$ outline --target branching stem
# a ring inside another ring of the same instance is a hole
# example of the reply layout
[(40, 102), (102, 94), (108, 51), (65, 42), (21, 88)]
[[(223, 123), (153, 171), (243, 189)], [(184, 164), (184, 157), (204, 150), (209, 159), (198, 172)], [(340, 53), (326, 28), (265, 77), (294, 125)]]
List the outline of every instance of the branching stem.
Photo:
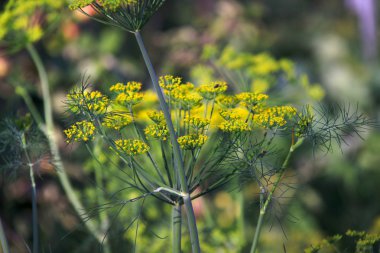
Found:
[[(62, 162), (57, 144), (54, 138), (54, 132), (53, 113), (51, 103), (51, 97), (49, 89), (49, 85), (46, 71), (41, 59), (36, 50), (32, 44), (28, 44), (26, 48), (32, 59), (37, 69), (41, 84), (42, 95), (44, 104), (44, 114), (45, 122), (41, 122), (41, 117), (34, 117), (34, 119), (40, 127), (43, 126), (42, 131), (48, 140), (51, 153), (53, 157), (53, 162), (56, 168), (58, 177), (63, 188), (70, 202), (78, 215), (83, 221), (86, 227), (90, 232), (98, 241), (100, 243), (102, 243), (102, 236), (99, 235), (97, 228), (94, 222), (90, 220), (83, 220), (82, 215), (85, 210), (83, 206), (75, 192), (70, 182), (67, 174)], [(27, 100), (26, 102), (27, 106), (30, 106)]]
[(294, 151), (295, 150), (303, 143), (303, 138), (299, 138), (296, 143), (292, 144), (286, 157), (280, 169), (277, 179), (274, 184), (273, 187), (269, 193), (265, 200), (261, 200), (260, 212), (257, 225), (252, 244), (251, 248), (250, 253), (255, 253), (257, 248), (259, 238), (263, 223), (264, 217), (266, 213), (268, 207), (272, 199), (273, 195), (277, 188), (281, 180), (288, 165), (290, 158)]

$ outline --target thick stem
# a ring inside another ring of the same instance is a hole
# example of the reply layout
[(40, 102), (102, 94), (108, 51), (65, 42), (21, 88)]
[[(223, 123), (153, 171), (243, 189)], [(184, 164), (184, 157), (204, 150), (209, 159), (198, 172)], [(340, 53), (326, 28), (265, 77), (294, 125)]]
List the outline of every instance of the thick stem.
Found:
[(200, 253), (200, 248), (198, 234), (195, 217), (188, 188), (184, 165), (180, 148), (177, 140), (177, 136), (175, 132), (168, 105), (165, 100), (164, 95), (159, 85), (157, 76), (143, 42), (140, 32), (138, 30), (134, 33), (145, 63), (151, 78), (154, 87), (157, 93), (159, 100), (160, 106), (164, 114), (167, 126), (169, 130), (173, 151), (175, 162), (175, 169), (178, 174), (178, 178), (180, 183), (181, 189), (185, 197), (183, 198), (188, 220), (188, 227), (189, 229), (193, 253)]
[(182, 222), (181, 209), (181, 205), (177, 204), (172, 207), (172, 252), (175, 253), (181, 253), (181, 228)]
[(32, 44), (28, 44), (26, 48), (30, 55), (37, 69), (41, 84), (42, 95), (44, 103), (44, 112), (45, 122), (39, 122), (42, 120), (39, 118), (34, 118), (39, 126), (43, 126), (43, 132), (47, 138), (49, 145), (53, 158), (53, 162), (56, 168), (58, 177), (63, 188), (71, 204), (80, 218), (82, 219), (86, 227), (90, 232), (98, 241), (100, 243), (102, 243), (102, 237), (98, 234), (96, 226), (94, 222), (90, 220), (84, 220), (82, 215), (85, 210), (82, 204), (76, 194), (69, 180), (68, 176), (64, 167), (60, 156), (58, 147), (54, 138), (54, 132), (53, 113), (51, 103), (51, 99), (47, 74), (41, 59)]
[(266, 213), (266, 211), (273, 196), (273, 195), (277, 188), (282, 178), (286, 168), (288, 165), (290, 158), (294, 151), (295, 150), (303, 143), (303, 138), (299, 138), (295, 144), (292, 144), (286, 157), (282, 165), (277, 179), (274, 184), (265, 201), (261, 207), (260, 208), (260, 212), (257, 225), (252, 244), (251, 248), (250, 253), (255, 253), (257, 248), (259, 238), (262, 227), (264, 217)]
[(2, 225), (1, 218), (0, 220), (0, 245), (3, 253), (10, 253), (6, 237), (4, 229)]

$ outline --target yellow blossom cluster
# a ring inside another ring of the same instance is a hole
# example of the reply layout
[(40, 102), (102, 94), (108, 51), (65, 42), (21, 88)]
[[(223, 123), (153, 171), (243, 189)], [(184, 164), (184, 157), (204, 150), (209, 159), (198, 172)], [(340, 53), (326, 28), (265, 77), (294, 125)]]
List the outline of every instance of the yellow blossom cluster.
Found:
[(182, 82), (182, 78), (178, 77), (175, 77), (171, 75), (164, 75), (166, 76), (161, 76), (159, 79), (159, 85), (165, 90), (170, 91), (177, 88), (181, 85)]
[(248, 110), (253, 111), (254, 111), (262, 107), (263, 106), (263, 102), (268, 99), (268, 95), (259, 93), (247, 92), (243, 92), (236, 95), (236, 96), (240, 101), (243, 106), (247, 107)]
[(223, 108), (234, 108), (239, 102), (239, 100), (235, 97), (237, 96), (227, 95), (222, 95), (217, 98), (217, 103)]
[(70, 110), (75, 113), (78, 113), (84, 110), (98, 115), (105, 114), (110, 103), (110, 102), (109, 98), (98, 91), (94, 91), (88, 92), (89, 91), (86, 91), (82, 92), (73, 92), (68, 94), (67, 96), (67, 100)]
[(287, 123), (286, 118), (291, 118), (296, 115), (297, 110), (294, 107), (290, 106), (274, 106), (276, 107), (271, 107), (267, 108), (256, 114), (254, 114), (253, 119), (254, 124), (258, 126), (266, 128), (269, 127), (279, 126), (279, 127), (283, 126)]
[(241, 132), (250, 131), (251, 129), (249, 125), (243, 120), (239, 119), (234, 119), (226, 121), (225, 121), (220, 124), (219, 127), (222, 131), (227, 132)]
[(165, 123), (161, 123), (157, 124), (152, 124), (147, 126), (144, 130), (145, 135), (149, 138), (152, 138), (160, 140), (167, 140), (169, 133), (168, 129)]
[(118, 83), (110, 87), (110, 91), (116, 94), (117, 94), (116, 98), (114, 99), (115, 103), (124, 106), (131, 108), (130, 107), (139, 103), (143, 98), (143, 93), (139, 92), (141, 89), (142, 84), (141, 83), (132, 81), (133, 82), (129, 82), (126, 84)]
[(117, 130), (119, 130), (123, 128), (133, 122), (133, 121), (132, 117), (124, 113), (111, 113), (105, 116), (102, 123), (102, 126), (112, 129)]
[(202, 118), (197, 116), (188, 116), (188, 115), (184, 118), (183, 122), (188, 124), (188, 125), (196, 130), (198, 130), (202, 129), (208, 125), (210, 124), (210, 120), (206, 118)]
[(147, 114), (149, 118), (153, 121), (158, 124), (163, 123), (165, 122), (164, 113), (161, 111), (148, 111)]
[(220, 115), (224, 118), (223, 122), (219, 124), (219, 128), (224, 132), (231, 132), (229, 133), (236, 132), (242, 132), (251, 130), (250, 126), (249, 125), (246, 120), (242, 119), (248, 115), (246, 111), (236, 108), (234, 109), (222, 110), (220, 111)]
[(209, 138), (205, 135), (201, 134), (191, 134), (189, 135), (185, 135), (178, 138), (178, 142), (181, 148), (185, 150), (194, 150), (194, 149), (202, 147), (207, 140)]
[(82, 120), (84, 121), (77, 122), (68, 129), (64, 130), (64, 132), (67, 138), (67, 142), (76, 141), (84, 141), (86, 142), (93, 138), (93, 136), (95, 133), (95, 127), (93, 123), (88, 121)]
[(173, 90), (172, 92), (172, 96), (173, 100), (172, 103), (182, 110), (189, 110), (201, 105), (202, 100), (203, 100), (202, 96), (198, 93), (193, 91), (193, 89), (183, 89), (180, 85), (178, 88)]
[(222, 81), (218, 81), (216, 82), (212, 82), (205, 84), (200, 85), (200, 87), (196, 89), (202, 97), (207, 100), (211, 100), (215, 99), (217, 95), (224, 93), (227, 89), (227, 85), (226, 82)]
[(140, 140), (134, 139), (118, 139), (120, 140), (116, 140), (115, 143), (117, 150), (118, 150), (125, 153), (126, 155), (131, 156), (142, 154), (143, 154), (149, 151), (150, 147), (144, 142)]
[(116, 84), (111, 86), (110, 89), (111, 92), (121, 93), (124, 92), (137, 92), (141, 90), (142, 84), (139, 82), (133, 81), (129, 81), (131, 82), (127, 82), (127, 84), (120, 83), (116, 83)]

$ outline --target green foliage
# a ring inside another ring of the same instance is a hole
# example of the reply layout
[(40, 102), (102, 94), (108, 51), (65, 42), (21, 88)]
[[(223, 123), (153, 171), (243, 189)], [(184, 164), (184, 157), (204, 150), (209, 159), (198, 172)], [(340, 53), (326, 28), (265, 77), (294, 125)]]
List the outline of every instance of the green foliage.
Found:
[[(327, 238), (323, 240), (319, 243), (311, 246), (305, 249), (305, 253), (331, 252), (336, 252), (345, 251), (349, 250), (349, 252), (362, 253), (367, 253), (378, 252), (380, 248), (380, 234), (371, 234), (364, 231), (359, 231), (349, 230), (343, 235), (336, 235), (332, 237)], [(347, 240), (355, 242), (353, 248), (350, 248), (350, 244)], [(339, 244), (343, 237), (347, 241)]]
[(41, 39), (46, 31), (58, 20), (63, 9), (66, 4), (66, 0), (44, 0), (34, 1), (10, 0), (5, 5), (4, 9), (0, 14), (0, 40), (5, 42), (5, 46), (9, 46), (11, 50), (16, 50), (25, 46), (26, 44), (35, 42)]

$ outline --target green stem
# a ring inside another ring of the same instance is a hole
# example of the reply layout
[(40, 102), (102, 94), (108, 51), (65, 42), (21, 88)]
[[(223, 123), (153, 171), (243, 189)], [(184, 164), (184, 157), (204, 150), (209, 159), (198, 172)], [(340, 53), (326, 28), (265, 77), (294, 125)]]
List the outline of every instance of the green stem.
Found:
[(0, 220), (0, 245), (3, 253), (10, 253), (6, 237), (5, 232), (2, 225), (1, 218)]
[(181, 253), (181, 226), (182, 222), (181, 209), (181, 205), (177, 204), (172, 207), (172, 252), (175, 253)]
[(41, 118), (35, 118), (37, 124), (41, 126), (45, 126), (43, 130), (44, 135), (47, 137), (49, 145), (53, 158), (53, 162), (56, 168), (58, 177), (63, 188), (70, 202), (78, 215), (83, 221), (87, 229), (88, 229), (93, 236), (97, 239), (99, 243), (102, 243), (102, 236), (98, 234), (96, 226), (94, 222), (90, 220), (85, 221), (82, 219), (82, 215), (85, 209), (80, 201), (73, 188), (70, 182), (67, 174), (62, 162), (57, 144), (54, 138), (54, 130), (53, 115), (51, 103), (51, 97), (49, 89), (49, 85), (46, 71), (42, 62), (42, 61), (33, 45), (29, 43), (26, 48), (32, 59), (37, 69), (41, 84), (42, 95), (44, 103), (44, 111), (45, 123), (41, 122)]
[[(296, 143), (292, 145), (291, 146), (287, 155), (282, 165), (277, 179), (274, 184), (265, 201), (265, 202), (261, 201), (261, 203), (263, 203), (260, 208), (260, 212), (257, 225), (252, 244), (251, 248), (250, 253), (255, 253), (257, 248), (259, 238), (262, 227), (264, 217), (266, 213), (266, 211), (273, 196), (273, 195), (277, 188), (282, 178), (286, 168), (288, 165), (290, 158), (294, 151), (295, 150), (303, 143), (303, 138), (299, 138)], [(262, 192), (260, 196), (262, 197)]]
[(157, 76), (143, 42), (140, 32), (136, 30), (135, 36), (149, 73), (154, 87), (156, 91), (159, 98), (160, 106), (164, 114), (167, 126), (169, 130), (173, 151), (175, 162), (175, 169), (177, 172), (180, 183), (181, 189), (184, 195), (183, 198), (188, 220), (188, 227), (189, 229), (193, 253), (200, 253), (200, 248), (197, 227), (193, 208), (188, 188), (187, 180), (185, 174), (185, 170), (180, 147), (179, 146), (171, 117), (171, 115), (163, 93), (159, 85)]
[(33, 164), (27, 151), (27, 147), (26, 143), (25, 134), (23, 134), (22, 137), (22, 146), (28, 163), (30, 179), (31, 180), (32, 192), (32, 221), (33, 241), (33, 253), (38, 253), (39, 251), (39, 241), (38, 220), (37, 198), (37, 196), (36, 187), (33, 168)]
[[(97, 202), (100, 207), (104, 202), (105, 204), (105, 199), (103, 187), (103, 170), (102, 165), (98, 158), (101, 154), (101, 145), (97, 141), (94, 145), (93, 151), (92, 153), (90, 147), (86, 144), (87, 149), (88, 149), (94, 158), (95, 159), (94, 164), (96, 186), (100, 188), (100, 192), (97, 193)], [(103, 211), (99, 212), (100, 229), (103, 234), (105, 235), (109, 227), (109, 220), (106, 209)], [(103, 244), (104, 253), (109, 253), (111, 252), (109, 242), (107, 238), (108, 237), (104, 237)]]

